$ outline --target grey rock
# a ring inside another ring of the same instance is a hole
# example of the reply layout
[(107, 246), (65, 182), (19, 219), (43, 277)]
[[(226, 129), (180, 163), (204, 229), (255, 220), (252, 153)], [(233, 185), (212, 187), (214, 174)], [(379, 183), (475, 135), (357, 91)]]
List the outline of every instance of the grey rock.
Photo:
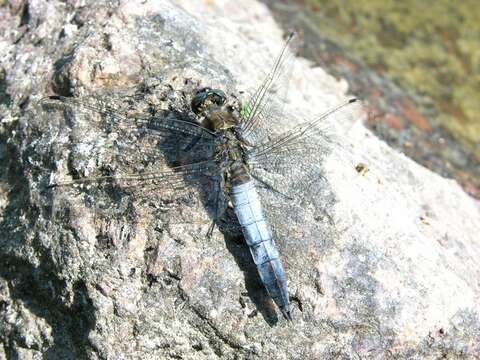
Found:
[[(200, 2), (181, 0), (156, 2), (20, 2), (2, 6), (1, 21), (2, 83), (0, 87), (1, 135), (0, 230), (0, 358), (13, 359), (222, 359), (455, 358), (477, 358), (480, 353), (480, 264), (480, 206), (455, 183), (430, 172), (378, 140), (360, 123), (361, 113), (350, 122), (331, 124), (337, 141), (305, 161), (316, 163), (321, 175), (302, 203), (277, 203), (270, 191), (260, 190), (285, 265), (294, 308), (294, 322), (288, 323), (279, 317), (260, 282), (238, 229), (226, 227), (205, 238), (210, 219), (201, 190), (169, 199), (164, 188), (131, 189), (89, 186), (46, 188), (50, 181), (68, 180), (72, 174), (86, 176), (133, 171), (150, 160), (148, 149), (104, 129), (101, 117), (74, 112), (44, 113), (37, 102), (48, 94), (100, 99), (128, 115), (156, 113), (167, 110), (188, 111), (190, 95), (197, 87), (210, 85), (239, 93), (257, 87), (282, 43), (281, 33), (264, 6), (253, 1)], [(291, 82), (287, 111), (309, 118), (344, 99), (348, 86), (299, 58)], [(277, 131), (291, 127), (291, 117), (273, 125)], [(129, 145), (132, 150), (119, 157), (118, 149)]]

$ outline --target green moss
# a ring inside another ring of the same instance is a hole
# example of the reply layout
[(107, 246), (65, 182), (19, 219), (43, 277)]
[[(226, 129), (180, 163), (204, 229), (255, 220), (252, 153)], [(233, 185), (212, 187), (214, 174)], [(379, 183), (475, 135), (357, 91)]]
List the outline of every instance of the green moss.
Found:
[(437, 120), (480, 157), (480, 22), (478, 18), (480, 11), (480, 1), (474, 0), (457, 1), (445, 0), (428, 1), (408, 0), (403, 1), (391, 0), (371, 0), (367, 1), (347, 0), (340, 1), (320, 0), (305, 0), (306, 5), (311, 15), (325, 36), (332, 39), (374, 68), (384, 71), (392, 78), (406, 88), (413, 88), (428, 95), (444, 113)]

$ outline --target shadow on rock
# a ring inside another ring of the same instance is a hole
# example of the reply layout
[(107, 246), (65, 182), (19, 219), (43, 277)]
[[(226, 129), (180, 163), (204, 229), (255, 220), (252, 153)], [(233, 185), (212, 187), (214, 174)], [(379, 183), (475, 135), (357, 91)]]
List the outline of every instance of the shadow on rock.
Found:
[[(219, 229), (224, 236), (226, 248), (231, 253), (244, 276), (245, 285), (247, 292), (246, 294), (255, 306), (257, 311), (262, 315), (264, 319), (270, 326), (274, 326), (278, 321), (274, 303), (268, 294), (261, 280), (256, 267), (254, 263), (249, 249), (241, 232), (240, 226), (234, 214), (229, 210), (222, 220), (218, 222)], [(253, 317), (256, 312), (252, 313)]]

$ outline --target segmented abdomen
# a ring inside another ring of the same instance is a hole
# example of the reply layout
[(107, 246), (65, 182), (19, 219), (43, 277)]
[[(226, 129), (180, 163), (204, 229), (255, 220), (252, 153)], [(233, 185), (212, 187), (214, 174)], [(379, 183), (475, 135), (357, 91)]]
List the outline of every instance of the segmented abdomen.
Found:
[(236, 215), (241, 226), (246, 241), (258, 270), (261, 279), (269, 294), (280, 309), (286, 319), (291, 320), (291, 310), (286, 282), (285, 272), (279, 258), (279, 254), (272, 237), (272, 232), (264, 216), (259, 198), (252, 179), (242, 185), (233, 185), (230, 193)]

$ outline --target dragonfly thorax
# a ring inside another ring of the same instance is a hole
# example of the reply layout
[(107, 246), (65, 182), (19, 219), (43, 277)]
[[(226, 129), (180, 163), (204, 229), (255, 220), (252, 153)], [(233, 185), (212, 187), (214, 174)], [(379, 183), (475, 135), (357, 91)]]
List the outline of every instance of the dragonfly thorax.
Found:
[(224, 164), (225, 168), (228, 173), (228, 177), (233, 184), (241, 184), (250, 180), (250, 170), (247, 161), (245, 144), (242, 141), (233, 127), (225, 131), (223, 135), (224, 142), (221, 146), (221, 150), (224, 155)]

